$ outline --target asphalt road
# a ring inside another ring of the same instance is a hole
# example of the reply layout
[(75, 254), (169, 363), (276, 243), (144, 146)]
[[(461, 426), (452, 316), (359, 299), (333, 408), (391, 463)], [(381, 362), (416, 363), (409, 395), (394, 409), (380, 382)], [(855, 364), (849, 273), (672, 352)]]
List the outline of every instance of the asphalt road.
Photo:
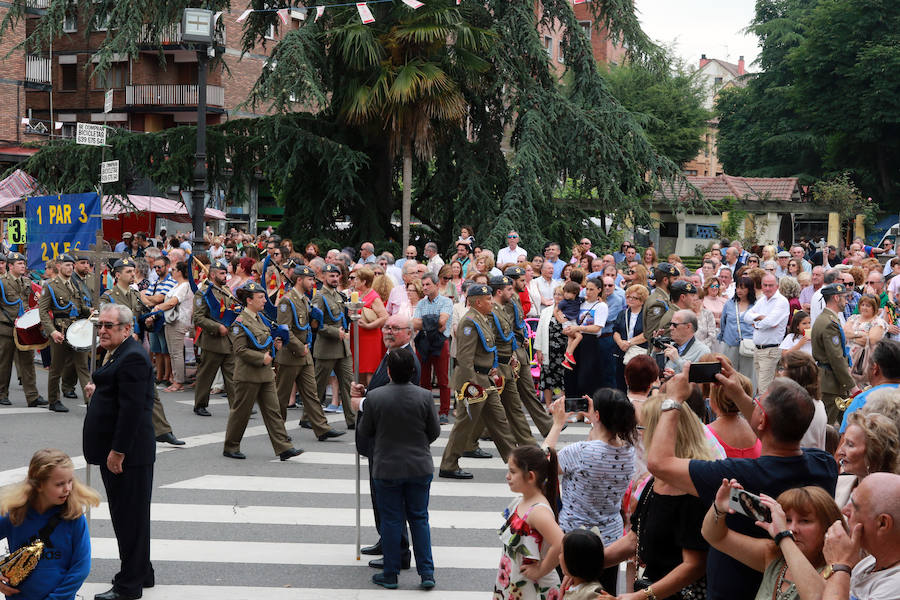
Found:
[[(155, 468), (152, 515), (152, 556), (158, 586), (144, 591), (144, 598), (174, 600), (293, 599), (319, 597), (363, 599), (399, 592), (383, 590), (369, 581), (375, 570), (368, 567), (366, 557), (356, 560), (356, 456), (351, 435), (318, 443), (311, 431), (298, 428), (299, 410), (288, 411), (288, 433), (306, 453), (283, 463), (274, 454), (260, 418), (251, 419), (241, 447), (248, 460), (233, 460), (221, 456), (228, 405), (223, 396), (212, 398), (210, 419), (192, 414), (193, 392), (161, 393), (161, 398), (176, 435), (188, 444), (178, 448), (159, 443)], [(429, 505), (437, 587), (428, 596), (458, 600), (490, 597), (500, 553), (497, 531), (503, 520), (501, 513), (514, 497), (504, 482), (505, 467), (490, 441), (481, 445), (496, 456), (492, 459), (463, 459), (460, 465), (476, 474), (473, 481), (458, 481), (434, 478)], [(82, 423), (86, 409), (81, 400), (66, 400), (70, 413), (52, 413), (44, 408), (27, 408), (14, 373), (10, 387), (11, 407), (0, 407), (0, 486), (21, 480), (33, 451), (43, 447), (59, 447), (76, 461), (76, 475), (84, 482), (87, 478), (82, 455)], [(118, 554), (105, 503), (91, 513), (93, 569), (81, 593), (85, 600), (106, 589), (118, 566)], [(360, 469), (362, 546), (376, 542), (368, 493), (367, 466), (364, 458)], [(421, 593), (415, 569), (401, 573), (399, 597)], [(577, 424), (563, 432), (563, 441), (583, 440), (587, 429)], [(431, 451), (438, 462), (451, 427), (445, 425)], [(39, 391), (45, 396), (47, 372), (37, 365)], [(91, 484), (104, 495), (97, 467), (93, 467)], [(342, 415), (328, 415), (337, 430), (345, 429)]]

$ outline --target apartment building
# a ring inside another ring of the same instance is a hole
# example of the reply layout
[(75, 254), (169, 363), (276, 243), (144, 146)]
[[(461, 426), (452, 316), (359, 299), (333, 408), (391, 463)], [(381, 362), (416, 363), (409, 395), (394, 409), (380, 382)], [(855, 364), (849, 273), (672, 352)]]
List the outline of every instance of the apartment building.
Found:
[[(594, 19), (586, 3), (581, 3), (573, 6), (576, 18), (583, 29), (591, 44), (595, 60), (600, 64), (615, 66), (622, 64), (625, 54), (625, 49), (610, 38), (606, 29), (602, 28), (598, 31), (594, 29)], [(555, 22), (552, 28), (539, 27), (539, 32), (542, 38), (542, 42), (552, 66), (559, 77), (565, 72), (565, 58), (561, 42), (564, 31), (563, 25)], [(540, 17), (543, 9), (539, 2), (536, 9)]]

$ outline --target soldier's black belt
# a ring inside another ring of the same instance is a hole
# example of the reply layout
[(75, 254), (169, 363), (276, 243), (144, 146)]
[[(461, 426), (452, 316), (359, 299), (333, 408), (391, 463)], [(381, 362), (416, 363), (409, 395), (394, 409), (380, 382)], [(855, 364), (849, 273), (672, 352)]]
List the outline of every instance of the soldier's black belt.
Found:
[(474, 365), (474, 371), (479, 374), (485, 375), (489, 375), (491, 371), (491, 367), (481, 367), (476, 365), (475, 367)]
[(505, 356), (499, 356), (498, 354), (497, 360), (499, 364), (509, 364), (511, 359), (511, 355)]
[(829, 363), (825, 363), (820, 361), (816, 361), (817, 366), (828, 370), (833, 370), (832, 366)]

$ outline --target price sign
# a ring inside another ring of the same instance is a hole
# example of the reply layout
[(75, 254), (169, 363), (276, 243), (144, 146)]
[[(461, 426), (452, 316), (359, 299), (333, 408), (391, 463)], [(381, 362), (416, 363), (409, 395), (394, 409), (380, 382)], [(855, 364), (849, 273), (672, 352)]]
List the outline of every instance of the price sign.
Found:
[(102, 146), (106, 144), (106, 128), (102, 125), (78, 122), (76, 129), (76, 140), (77, 144), (98, 146)]
[(100, 183), (111, 183), (119, 181), (119, 161), (117, 160), (101, 162), (100, 177)]
[(7, 234), (9, 243), (14, 245), (26, 243), (26, 218), (11, 218), (7, 220)]

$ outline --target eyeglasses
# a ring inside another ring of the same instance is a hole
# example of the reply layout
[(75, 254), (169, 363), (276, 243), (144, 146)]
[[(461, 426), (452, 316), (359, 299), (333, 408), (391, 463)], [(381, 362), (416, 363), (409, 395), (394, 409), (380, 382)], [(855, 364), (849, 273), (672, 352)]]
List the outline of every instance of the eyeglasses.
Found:
[(407, 327), (403, 327), (387, 326), (387, 325), (382, 327), (382, 330), (387, 332), (398, 331), (408, 330), (411, 328)]
[(634, 300), (641, 300), (641, 298), (639, 296), (629, 295), (625, 297), (627, 298), (625, 299)]
[(354, 280), (358, 279), (358, 277), (354, 275), (350, 275), (349, 278), (349, 280)]
[(507, 238), (510, 239), (515, 239), (519, 237), (518, 235), (508, 235)]
[(684, 325), (688, 325), (688, 323), (684, 323), (678, 322), (679, 323), (673, 322), (671, 322), (671, 326), (674, 327), (676, 327)]
[(615, 285), (613, 284), (604, 284), (603, 287), (615, 287)]
[(760, 397), (754, 396), (753, 401), (755, 404), (768, 419), (768, 415), (759, 398)]
[(112, 329), (117, 326), (124, 325), (120, 323), (102, 321), (97, 323), (99, 324), (98, 325), (99, 329)]
[(587, 240), (584, 240), (580, 242), (581, 245), (585, 245), (590, 246), (593, 244), (591, 242)]
[(441, 280), (448, 281), (452, 279), (452, 278), (447, 276), (443, 276), (442, 275)]

